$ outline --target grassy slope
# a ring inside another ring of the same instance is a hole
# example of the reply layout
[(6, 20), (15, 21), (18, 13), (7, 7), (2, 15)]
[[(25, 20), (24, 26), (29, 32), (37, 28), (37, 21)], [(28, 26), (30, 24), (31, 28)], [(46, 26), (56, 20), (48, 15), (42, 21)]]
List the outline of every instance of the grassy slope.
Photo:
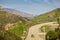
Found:
[[(0, 33), (2, 33), (2, 35), (0, 35), (1, 40), (2, 38), (4, 38), (4, 40), (6, 39), (6, 40), (9, 40), (10, 39), (10, 40), (18, 40), (18, 39), (15, 39), (17, 37), (20, 38), (23, 35), (23, 32), (25, 29), (26, 31), (29, 29), (30, 26), (34, 25), (34, 23), (28, 19), (2, 10), (2, 11), (0, 11), (0, 26), (1, 28), (0, 28)], [(8, 30), (7, 32), (4, 30), (5, 25), (7, 25), (9, 22), (10, 24), (13, 23), (13, 25), (10, 27), (11, 29)], [(6, 32), (7, 34), (4, 33)], [(15, 35), (17, 36), (15, 37)], [(6, 38), (4, 36), (6, 36)], [(3, 37), (2, 36), (3, 35)], [(2, 32), (1, 31), (2, 31)], [(4, 31), (5, 31), (5, 32)]]
[[(24, 29), (23, 26), (25, 26), (26, 23), (28, 23), (29, 24), (28, 21), (30, 21), (27, 18), (24, 18), (20, 16), (5, 11), (0, 11), (0, 40), (18, 40), (19, 39), (20, 40), (20, 37), (19, 36), (21, 36), (23, 34), (23, 30)], [(17, 23), (17, 22), (21, 22), (20, 24), (17, 24), (13, 26), (14, 28), (12, 28), (12, 30), (7, 31), (7, 32), (4, 30), (5, 25), (9, 23)], [(26, 25), (27, 27), (26, 28), (29, 27)], [(17, 36), (17, 39), (16, 39)], [(15, 32), (17, 32), (15, 33)], [(20, 35), (18, 36), (18, 35)], [(17, 26), (16, 25), (17, 25)], [(2, 31), (2, 32), (1, 31)], [(20, 33), (20, 34), (19, 34)]]
[(44, 14), (42, 14), (38, 16), (33, 18), (32, 20), (36, 23), (42, 23), (47, 22), (56, 21), (55, 18), (54, 14), (55, 15), (56, 12), (59, 16), (60, 14), (60, 8), (59, 8), (57, 9), (56, 9), (50, 12), (48, 12)]
[(4, 11), (0, 11), (0, 26), (4, 26), (6, 24), (11, 23), (15, 23), (20, 21), (24, 22), (23, 23), (27, 21), (27, 19), (17, 15)]

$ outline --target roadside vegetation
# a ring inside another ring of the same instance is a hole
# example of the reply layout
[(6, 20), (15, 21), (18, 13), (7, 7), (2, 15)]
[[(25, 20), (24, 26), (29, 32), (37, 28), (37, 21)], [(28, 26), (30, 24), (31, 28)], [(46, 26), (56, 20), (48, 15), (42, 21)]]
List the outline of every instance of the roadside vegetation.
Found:
[(52, 26), (48, 25), (44, 25), (40, 27), (42, 28), (38, 29), (42, 32), (47, 32), (52, 29), (49, 28)]
[[(59, 16), (60, 12), (57, 12), (57, 10), (54, 16), (54, 17), (56, 20), (56, 21), (59, 25), (58, 24), (57, 28), (54, 29), (56, 30), (51, 30), (47, 32), (46, 36), (46, 40), (60, 40), (60, 14)], [(59, 14), (58, 15), (58, 13), (59, 13)]]

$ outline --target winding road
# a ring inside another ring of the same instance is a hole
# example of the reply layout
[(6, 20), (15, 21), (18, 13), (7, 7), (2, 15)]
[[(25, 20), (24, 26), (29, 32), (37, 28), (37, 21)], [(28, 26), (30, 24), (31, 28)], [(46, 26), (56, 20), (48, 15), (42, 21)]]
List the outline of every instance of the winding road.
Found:
[(34, 26), (33, 25), (30, 29), (29, 27), (29, 30), (26, 40), (45, 40), (45, 33), (40, 32), (39, 29), (41, 26), (46, 25), (57, 25), (53, 23), (56, 23), (54, 22), (50, 22), (46, 23), (38, 24)]

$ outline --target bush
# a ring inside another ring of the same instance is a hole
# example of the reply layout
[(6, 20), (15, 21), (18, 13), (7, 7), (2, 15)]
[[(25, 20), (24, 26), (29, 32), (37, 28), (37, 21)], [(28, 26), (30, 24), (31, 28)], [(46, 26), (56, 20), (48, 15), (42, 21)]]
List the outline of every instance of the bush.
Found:
[(56, 28), (55, 31), (57, 32), (58, 38), (60, 40), (60, 28)]
[(41, 32), (45, 32), (43, 31), (48, 32), (50, 29), (50, 25), (44, 25), (40, 28)]
[[(17, 35), (8, 31), (4, 31), (6, 32), (0, 32), (0, 40), (22, 40), (22, 38), (17, 36)], [(4, 35), (3, 36), (3, 34), (4, 34)]]
[(47, 32), (46, 36), (46, 40), (56, 40), (57, 38), (57, 33), (54, 31), (51, 30)]
[(16, 34), (17, 35), (21, 37), (23, 34), (24, 29), (24, 25), (21, 23), (17, 23), (15, 24), (9, 28), (9, 31)]

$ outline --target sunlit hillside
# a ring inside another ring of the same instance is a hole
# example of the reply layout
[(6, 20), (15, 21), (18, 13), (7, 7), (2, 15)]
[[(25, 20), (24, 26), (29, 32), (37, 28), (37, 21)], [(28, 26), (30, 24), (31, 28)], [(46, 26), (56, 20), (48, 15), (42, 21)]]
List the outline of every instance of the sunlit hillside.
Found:
[(56, 21), (55, 16), (56, 18), (55, 14), (58, 13), (56, 14), (60, 15), (60, 8), (58, 8), (49, 12), (45, 13), (33, 18), (32, 20), (37, 23), (41, 23), (48, 22)]

